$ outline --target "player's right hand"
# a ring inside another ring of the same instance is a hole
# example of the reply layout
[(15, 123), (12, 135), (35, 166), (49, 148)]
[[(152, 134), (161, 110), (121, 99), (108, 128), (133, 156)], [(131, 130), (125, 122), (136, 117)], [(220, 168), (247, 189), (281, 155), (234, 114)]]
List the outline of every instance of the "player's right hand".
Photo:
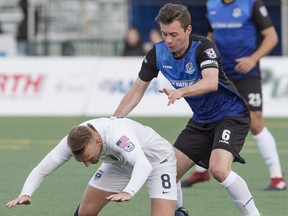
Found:
[(28, 195), (23, 195), (13, 200), (9, 201), (6, 205), (6, 207), (11, 208), (16, 206), (17, 205), (23, 205), (21, 204), (27, 205), (31, 204), (32, 201), (30, 196)]

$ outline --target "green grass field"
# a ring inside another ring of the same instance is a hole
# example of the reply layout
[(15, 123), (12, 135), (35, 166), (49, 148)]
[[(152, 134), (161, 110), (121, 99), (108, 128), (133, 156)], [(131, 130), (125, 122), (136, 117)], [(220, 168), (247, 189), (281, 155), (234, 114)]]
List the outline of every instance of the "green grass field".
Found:
[[(28, 174), (35, 165), (52, 149), (71, 127), (89, 118), (86, 117), (69, 117), (0, 117), (0, 166), (1, 170), (0, 181), (0, 216), (66, 216), (73, 215), (74, 211), (80, 200), (87, 183), (96, 170), (98, 166), (91, 166), (87, 168), (73, 159), (47, 177), (40, 187), (34, 194), (31, 206), (18, 206), (10, 210), (4, 206), (8, 201), (17, 197)], [(269, 181), (268, 171), (259, 153), (255, 144), (249, 135), (241, 155), (246, 159), (247, 163), (243, 165), (235, 163), (233, 169), (245, 179), (251, 189), (257, 206), (265, 216), (288, 216), (288, 191), (262, 191)], [(183, 190), (184, 200), (184, 206), (190, 211), (190, 215), (199, 216), (237, 216), (239, 213), (227, 194), (214, 179), (206, 183), (202, 183)], [(107, 206), (100, 215), (107, 216), (146, 216), (150, 215), (150, 203), (145, 187), (129, 202), (123, 203), (112, 203)], [(132, 118), (142, 123), (152, 127), (172, 143), (186, 123), (188, 119), (184, 118)], [(273, 133), (276, 139), (284, 173), (288, 174), (288, 119), (266, 119), (266, 124)]]

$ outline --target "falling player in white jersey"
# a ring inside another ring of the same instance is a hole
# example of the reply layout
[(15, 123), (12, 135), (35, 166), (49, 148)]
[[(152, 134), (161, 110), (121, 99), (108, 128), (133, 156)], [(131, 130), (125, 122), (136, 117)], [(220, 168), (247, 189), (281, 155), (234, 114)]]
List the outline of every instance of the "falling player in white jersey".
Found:
[(51, 173), (66, 162), (73, 156), (77, 161), (82, 162), (87, 166), (98, 163), (101, 160), (101, 165), (89, 182), (80, 204), (74, 215), (98, 215), (102, 208), (111, 201), (121, 202), (122, 201), (129, 201), (139, 190), (146, 183), (151, 201), (151, 216), (163, 215), (167, 216), (182, 215), (189, 215), (182, 212), (182, 208), (176, 210), (177, 191), (176, 178), (176, 158), (172, 145), (151, 128), (126, 118), (118, 118), (112, 117), (89, 120), (71, 129), (68, 135), (64, 137), (56, 147), (46, 155), (44, 159), (32, 170), (26, 180), (19, 197), (7, 203), (6, 206), (10, 208), (22, 204), (30, 204), (33, 192), (39, 187), (45, 176)]

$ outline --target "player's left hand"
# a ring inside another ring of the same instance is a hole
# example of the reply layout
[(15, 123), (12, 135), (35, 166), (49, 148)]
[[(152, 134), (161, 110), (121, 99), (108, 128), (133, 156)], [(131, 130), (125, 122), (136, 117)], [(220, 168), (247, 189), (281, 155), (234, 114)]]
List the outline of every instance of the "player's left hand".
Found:
[(172, 89), (174, 90), (164, 88), (159, 90), (160, 93), (164, 93), (168, 96), (168, 100), (169, 100), (167, 105), (170, 106), (170, 105), (175, 103), (177, 99), (178, 100), (181, 99), (182, 96), (179, 91), (176, 90), (178, 89)]
[(118, 202), (129, 201), (132, 197), (129, 193), (125, 192), (120, 192), (122, 193), (114, 194), (113, 194), (105, 198), (111, 201)]
[(244, 58), (239, 58), (234, 60), (238, 63), (237, 64), (235, 67), (235, 70), (240, 73), (247, 73), (252, 70), (252, 68), (256, 66), (257, 61), (256, 61), (251, 57), (242, 57)]
[(15, 205), (20, 205), (24, 204), (27, 205), (31, 204), (32, 201), (30, 196), (28, 195), (23, 195), (13, 200), (9, 201), (6, 205), (6, 207), (11, 208), (17, 206)]

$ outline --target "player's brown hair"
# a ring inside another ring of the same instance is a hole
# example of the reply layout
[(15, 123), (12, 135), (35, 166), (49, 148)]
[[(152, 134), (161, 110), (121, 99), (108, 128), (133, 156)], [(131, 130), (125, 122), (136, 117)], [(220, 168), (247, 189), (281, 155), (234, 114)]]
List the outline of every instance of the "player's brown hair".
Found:
[(87, 126), (75, 126), (70, 130), (68, 135), (67, 138), (67, 142), (68, 146), (73, 154), (76, 155), (81, 155), (85, 150), (89, 142), (92, 138), (93, 136), (92, 129), (91, 129)]
[(160, 9), (158, 14), (155, 19), (158, 23), (166, 24), (170, 24), (175, 21), (179, 21), (184, 30), (185, 31), (191, 23), (191, 16), (186, 6), (179, 4), (167, 3)]

